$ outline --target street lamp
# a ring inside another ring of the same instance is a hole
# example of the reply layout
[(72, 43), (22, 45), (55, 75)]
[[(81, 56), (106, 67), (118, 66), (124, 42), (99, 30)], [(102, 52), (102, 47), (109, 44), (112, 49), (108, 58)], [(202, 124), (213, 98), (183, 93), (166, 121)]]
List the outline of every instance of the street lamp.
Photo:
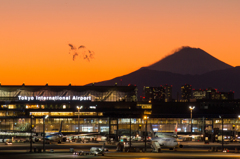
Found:
[(224, 143), (223, 138), (223, 116), (220, 116), (218, 117), (222, 119), (222, 152), (224, 150), (223, 141)]
[(30, 130), (31, 134), (30, 139), (30, 152), (32, 152), (32, 141), (33, 143), (32, 138), (32, 120), (34, 116), (32, 115), (30, 115), (31, 119), (31, 123)]
[(82, 109), (82, 106), (77, 106), (78, 112), (78, 135), (80, 131), (80, 109)]
[(192, 134), (192, 110), (196, 107), (194, 106), (189, 106), (189, 108), (191, 112), (191, 136)]
[(147, 149), (146, 148), (146, 142), (147, 128), (147, 120), (149, 117), (148, 116), (144, 116), (144, 120), (146, 121), (145, 130), (145, 153)]
[(131, 117), (130, 119), (130, 150), (131, 148)]
[(46, 119), (50, 116), (46, 115), (46, 117), (44, 114), (43, 119), (43, 152), (45, 152), (45, 119)]

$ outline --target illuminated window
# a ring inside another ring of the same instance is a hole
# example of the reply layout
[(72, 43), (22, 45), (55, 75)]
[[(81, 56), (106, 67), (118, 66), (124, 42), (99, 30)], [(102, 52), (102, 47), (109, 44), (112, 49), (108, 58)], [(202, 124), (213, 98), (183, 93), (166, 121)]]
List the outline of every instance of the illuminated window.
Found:
[(98, 116), (103, 116), (103, 112), (98, 112)]
[(1, 108), (7, 108), (7, 105), (1, 105)]
[(26, 105), (26, 109), (39, 109), (39, 105)]
[(84, 132), (93, 132), (93, 127), (84, 127), (83, 125), (82, 130)]
[(1, 105), (1, 108), (16, 109), (16, 105)]
[(36, 124), (43, 124), (43, 118), (37, 118), (36, 120)]
[(49, 112), (30, 112), (30, 115), (36, 116), (40, 116), (49, 115)]
[(109, 127), (107, 126), (101, 126), (100, 129), (101, 132), (108, 132), (109, 131)]
[(152, 114), (152, 111), (150, 110), (144, 110), (144, 114)]
[(16, 109), (16, 105), (8, 105), (8, 109)]
[(63, 109), (66, 109), (66, 105), (63, 105)]
[(0, 116), (6, 116), (6, 112), (2, 111), (0, 111)]
[(210, 125), (212, 124), (212, 120), (205, 120), (205, 124)]
[[(97, 112), (80, 112), (80, 116), (97, 116)], [(78, 115), (78, 112), (75, 112), (74, 114), (75, 116)]]
[(152, 109), (152, 104), (137, 104), (137, 106), (141, 106), (142, 109)]
[(182, 122), (182, 124), (186, 124), (190, 122), (186, 119), (183, 119)]
[(50, 115), (53, 116), (73, 116), (73, 112), (50, 112)]

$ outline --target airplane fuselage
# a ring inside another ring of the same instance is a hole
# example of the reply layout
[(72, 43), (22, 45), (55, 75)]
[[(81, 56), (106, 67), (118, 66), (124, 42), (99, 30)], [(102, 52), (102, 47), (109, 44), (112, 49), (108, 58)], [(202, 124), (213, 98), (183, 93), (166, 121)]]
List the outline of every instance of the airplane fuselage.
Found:
[(52, 141), (56, 141), (59, 142), (60, 141), (61, 142), (62, 141), (62, 137), (63, 137), (62, 133), (53, 133), (55, 134), (50, 134), (46, 136), (46, 139), (48, 139)]
[(155, 137), (151, 139), (153, 140), (151, 141), (158, 141), (159, 145), (164, 147), (173, 148), (177, 147), (178, 145), (178, 143), (176, 139), (175, 138), (161, 137)]

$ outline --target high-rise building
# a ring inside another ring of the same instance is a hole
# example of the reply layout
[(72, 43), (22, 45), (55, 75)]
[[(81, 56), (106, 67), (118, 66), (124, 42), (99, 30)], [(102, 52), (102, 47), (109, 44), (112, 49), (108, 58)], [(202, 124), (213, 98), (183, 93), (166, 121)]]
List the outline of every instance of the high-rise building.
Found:
[(196, 99), (202, 99), (217, 100), (233, 100), (234, 98), (234, 92), (230, 91), (231, 92), (220, 92), (216, 90), (218, 89), (209, 88), (207, 89), (193, 89), (193, 97), (191, 98)]
[[(217, 93), (217, 89), (209, 88), (206, 90), (206, 99), (220, 99), (220, 97), (219, 94)], [(218, 94), (218, 95), (217, 94)]]
[(234, 91), (229, 91), (231, 92), (220, 92), (220, 94), (221, 100), (234, 100)]
[(192, 85), (188, 84), (186, 84), (182, 86), (181, 89), (181, 95), (182, 99), (187, 100), (191, 99), (192, 97)]
[(169, 102), (172, 101), (172, 85), (167, 85), (167, 83), (164, 87), (165, 93), (165, 102)]
[(195, 99), (206, 99), (207, 93), (207, 89), (192, 89), (193, 94), (192, 98)]
[(144, 91), (143, 89), (144, 94), (143, 101), (163, 101), (168, 102), (172, 100), (172, 85), (167, 85), (167, 84), (163, 86), (162, 85), (159, 87), (147, 87), (149, 86), (144, 87)]
[(146, 86), (145, 88), (144, 86), (144, 96), (143, 101), (164, 101), (165, 99), (165, 91), (163, 86), (157, 87), (150, 87)]

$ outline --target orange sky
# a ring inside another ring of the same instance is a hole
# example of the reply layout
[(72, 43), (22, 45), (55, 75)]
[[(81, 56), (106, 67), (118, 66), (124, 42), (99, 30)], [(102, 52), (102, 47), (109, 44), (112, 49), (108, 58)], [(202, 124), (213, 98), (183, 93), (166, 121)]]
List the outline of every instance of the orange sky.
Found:
[[(132, 72), (144, 66), (147, 66), (163, 58), (173, 50), (182, 46), (188, 46), (201, 48), (215, 57), (233, 66), (240, 66), (240, 47), (239, 43), (240, 31), (240, 0), (234, 0), (163, 0), (70, 0), (38, 0), (34, 1), (30, 0), (13, 1), (9, 0), (1, 0), (0, 5), (0, 52), (1, 56), (0, 67), (1, 76), (0, 81), (2, 85), (13, 84), (22, 84), (24, 81), (26, 85), (43, 85), (47, 83), (50, 85), (68, 85), (70, 82), (73, 85), (81, 85), (106, 80)], [(79, 57), (74, 61), (69, 53), (70, 48), (69, 43), (78, 46), (83, 45), (95, 52), (95, 58), (89, 62)]]

